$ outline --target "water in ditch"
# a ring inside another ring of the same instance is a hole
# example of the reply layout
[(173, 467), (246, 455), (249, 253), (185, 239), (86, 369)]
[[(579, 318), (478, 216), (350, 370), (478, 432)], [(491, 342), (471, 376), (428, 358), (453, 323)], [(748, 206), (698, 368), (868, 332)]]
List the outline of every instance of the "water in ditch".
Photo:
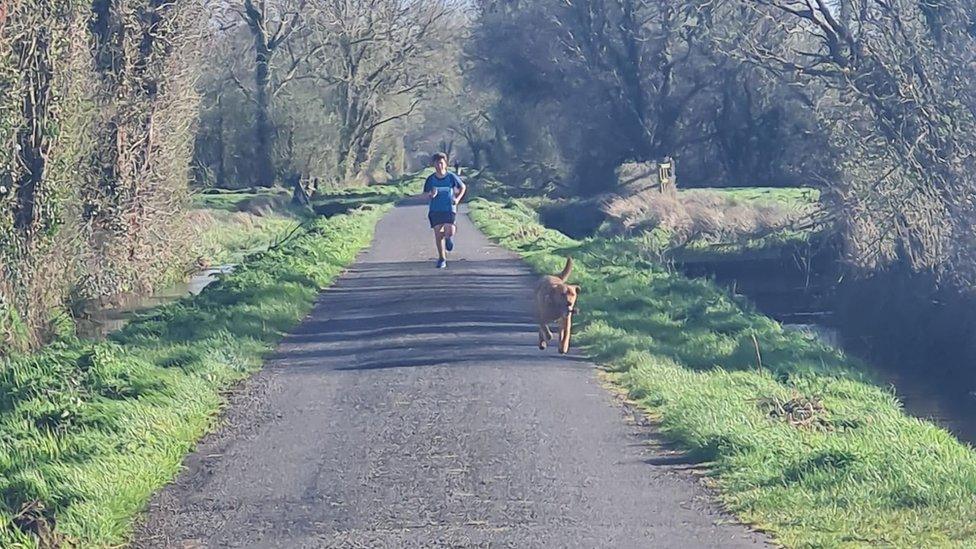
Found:
[(864, 362), (882, 383), (892, 388), (909, 414), (936, 423), (971, 445), (976, 445), (976, 392), (949, 376), (934, 375), (930, 365), (914, 362), (909, 359), (882, 361), (880, 349), (885, 345), (881, 338), (859, 337), (855, 339), (848, 335), (832, 313), (832, 275), (812, 276), (800, 272), (788, 260), (752, 260), (738, 261), (717, 261), (678, 265), (679, 270), (688, 276), (712, 278), (718, 283), (750, 298), (759, 310), (781, 322), (785, 329), (794, 330), (838, 348)]
[(103, 339), (109, 334), (120, 329), (130, 322), (136, 314), (172, 302), (189, 295), (197, 295), (210, 284), (217, 280), (220, 275), (233, 271), (233, 266), (225, 265), (200, 271), (186, 281), (160, 290), (150, 295), (124, 295), (115, 300), (109, 305), (104, 305), (94, 302), (87, 303), (83, 308), (83, 317), (76, 320), (78, 336), (90, 339)]

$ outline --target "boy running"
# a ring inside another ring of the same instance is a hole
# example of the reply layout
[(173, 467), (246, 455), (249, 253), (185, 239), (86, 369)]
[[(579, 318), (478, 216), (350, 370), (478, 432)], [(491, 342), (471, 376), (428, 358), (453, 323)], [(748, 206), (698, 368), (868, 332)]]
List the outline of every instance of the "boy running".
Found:
[(426, 179), (423, 190), (429, 201), (429, 208), (428, 219), (433, 230), (438, 258), (436, 266), (441, 269), (446, 267), (446, 252), (452, 251), (454, 247), (454, 237), (456, 233), (456, 217), (457, 205), (461, 200), (466, 191), (466, 187), (458, 175), (447, 172), (448, 158), (445, 153), (436, 153), (432, 159), (435, 172)]

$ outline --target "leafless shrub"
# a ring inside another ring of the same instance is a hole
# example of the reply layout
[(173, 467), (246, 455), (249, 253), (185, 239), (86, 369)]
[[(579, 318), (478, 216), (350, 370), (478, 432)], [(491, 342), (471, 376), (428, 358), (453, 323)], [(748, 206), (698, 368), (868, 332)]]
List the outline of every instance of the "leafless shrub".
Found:
[(74, 297), (102, 297), (129, 290), (150, 288), (175, 269), (188, 251), (187, 226), (182, 222), (197, 106), (194, 85), (198, 43), (193, 34), (206, 19), (199, 17), (200, 1), (141, 0), (73, 2), (42, 0), (34, 2), (0, 2), (4, 18), (0, 27), (0, 274), (0, 353), (30, 348), (44, 341), (52, 321)]
[(83, 195), (88, 250), (83, 281), (84, 293), (94, 297), (129, 291), (146, 291), (169, 273), (188, 252), (184, 215), (198, 101), (194, 87), (199, 55), (198, 43), (203, 21), (200, 1), (172, 2), (165, 0), (134, 1), (126, 2), (95, 2), (92, 7), (92, 71), (96, 84), (93, 99), (96, 105), (91, 180)]

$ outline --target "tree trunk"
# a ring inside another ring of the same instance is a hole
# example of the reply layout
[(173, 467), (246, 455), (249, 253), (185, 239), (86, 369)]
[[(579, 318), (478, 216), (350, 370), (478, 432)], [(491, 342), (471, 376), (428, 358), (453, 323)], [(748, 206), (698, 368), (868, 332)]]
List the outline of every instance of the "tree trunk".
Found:
[(393, 170), (392, 174), (396, 177), (402, 176), (406, 170), (406, 150), (402, 134), (397, 140), (396, 147), (394, 151), (394, 157), (392, 162)]
[[(655, 153), (657, 136), (653, 126), (654, 122), (649, 117), (645, 87), (642, 80), (644, 67), (642, 61), (642, 51), (643, 43), (640, 33), (639, 15), (635, 12), (637, 8), (631, 0), (623, 4), (622, 37), (624, 54), (617, 61), (616, 69), (620, 79), (623, 93), (632, 110), (633, 123), (637, 124), (634, 145), (639, 148), (638, 155), (645, 156)], [(661, 51), (657, 69), (661, 72), (663, 93), (667, 94), (671, 84), (669, 65), (665, 51)], [(666, 12), (664, 18), (668, 17), (670, 9), (664, 8)]]
[(255, 132), (256, 144), (255, 157), (257, 185), (268, 187), (275, 185), (275, 171), (273, 154), (274, 140), (274, 131), (271, 120), (271, 86), (270, 69), (271, 53), (266, 44), (260, 37), (256, 35), (256, 54), (255, 83), (256, 87), (255, 98), (256, 117)]
[(360, 168), (362, 164), (363, 152), (362, 137), (352, 136), (348, 145), (345, 146), (345, 152), (343, 156), (342, 167), (342, 172), (344, 181), (352, 181), (360, 172)]
[(26, 88), (22, 103), (22, 112), (25, 123), (17, 133), (18, 155), (23, 171), (18, 178), (16, 197), (15, 227), (23, 233), (28, 248), (35, 233), (39, 229), (38, 224), (41, 213), (41, 204), (46, 164), (51, 141), (45, 136), (51, 107), (53, 70), (51, 62), (51, 42), (50, 29), (37, 28), (22, 38), (17, 47), (26, 84)]
[(479, 145), (475, 145), (470, 147), (472, 152), (472, 167), (479, 170), (483, 167), (482, 162), (482, 149)]
[(225, 155), (226, 157), (226, 146), (224, 134), (224, 115), (223, 106), (221, 105), (222, 101), (218, 98), (218, 116), (215, 124), (216, 144), (216, 159), (217, 163), (216, 167), (215, 182), (216, 186), (220, 188), (226, 188), (227, 177)]
[(365, 131), (357, 141), (355, 152), (354, 163), (352, 167), (354, 171), (354, 175), (358, 175), (368, 165), (371, 155), (373, 140), (376, 131), (371, 129)]
[(128, 64), (123, 46), (124, 30), (116, 0), (93, 0), (92, 5), (92, 17), (89, 29), (92, 35), (92, 55), (95, 72), (100, 88), (96, 95), (103, 118), (99, 122), (102, 127), (95, 138), (96, 188), (88, 191), (85, 217), (94, 221), (100, 227), (118, 232), (123, 230), (119, 219), (122, 200), (120, 188), (123, 175), (120, 156), (123, 150), (124, 132), (120, 120), (121, 115), (114, 103), (118, 97), (123, 95), (121, 79)]
[(340, 115), (340, 127), (337, 151), (338, 152), (339, 172), (344, 182), (353, 178), (356, 174), (355, 166), (358, 155), (357, 150), (357, 137), (359, 125), (359, 113), (353, 93), (348, 84), (342, 83), (337, 88), (338, 111)]

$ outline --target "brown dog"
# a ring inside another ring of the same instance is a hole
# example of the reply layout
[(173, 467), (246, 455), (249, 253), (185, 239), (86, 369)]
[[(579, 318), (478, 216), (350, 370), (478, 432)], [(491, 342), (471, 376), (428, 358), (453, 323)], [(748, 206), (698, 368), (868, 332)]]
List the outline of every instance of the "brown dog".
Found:
[(580, 291), (580, 286), (566, 283), (572, 269), (573, 263), (571, 258), (567, 258), (566, 264), (560, 275), (547, 275), (540, 280), (535, 293), (537, 319), (539, 326), (539, 350), (545, 350), (553, 336), (548, 325), (558, 319), (560, 326), (559, 337), (559, 352), (563, 354), (567, 353), (569, 348), (572, 320), (572, 315), (577, 312), (576, 305), (578, 295)]

